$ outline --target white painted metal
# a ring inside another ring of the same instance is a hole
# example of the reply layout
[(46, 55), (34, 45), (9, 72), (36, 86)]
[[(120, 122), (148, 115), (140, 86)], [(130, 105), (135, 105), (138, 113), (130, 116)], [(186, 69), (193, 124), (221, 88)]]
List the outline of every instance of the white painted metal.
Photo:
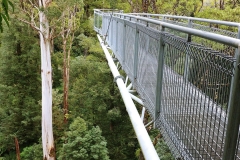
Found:
[(129, 93), (136, 93), (136, 90), (132, 89), (134, 90), (129, 90)]
[(151, 121), (147, 124), (144, 126), (147, 127), (153, 123), (154, 121), (153, 120)]
[(117, 62), (117, 67), (116, 65), (117, 69), (119, 66), (119, 62)]
[(125, 86), (127, 86), (128, 81), (128, 77), (127, 75), (125, 82)]
[(141, 99), (130, 93), (129, 94), (133, 100), (134, 100), (140, 104), (143, 105), (143, 103)]
[(100, 42), (102, 48), (105, 54), (109, 66), (114, 78), (115, 79), (119, 89), (128, 113), (132, 124), (136, 135), (140, 145), (141, 149), (146, 160), (160, 160), (153, 145), (149, 136), (142, 122), (138, 112), (128, 91), (122, 79), (120, 78), (115, 78), (120, 76), (120, 74), (117, 69), (113, 61), (111, 56), (110, 56), (109, 52), (104, 44), (101, 37), (98, 34), (97, 36)]
[(146, 111), (145, 107), (142, 107), (142, 110), (141, 119), (143, 123), (145, 113), (145, 109)]
[(130, 83), (127, 88), (127, 90), (130, 90), (132, 86), (132, 83)]

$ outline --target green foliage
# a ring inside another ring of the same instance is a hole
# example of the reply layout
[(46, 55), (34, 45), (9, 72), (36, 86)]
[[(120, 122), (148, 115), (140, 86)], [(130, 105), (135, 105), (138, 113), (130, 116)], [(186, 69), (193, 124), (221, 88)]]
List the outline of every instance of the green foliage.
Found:
[(9, 10), (9, 4), (10, 6), (14, 12), (14, 7), (13, 3), (9, 0), (1, 0), (0, 13), (0, 31), (3, 32), (3, 23), (2, 23), (4, 20), (8, 27), (9, 25), (9, 19), (10, 21), (9, 12), (8, 14)]
[(69, 96), (70, 109), (72, 112), (72, 114), (77, 114), (86, 119), (87, 119), (89, 124), (93, 124), (96, 123), (95, 118), (95, 113), (100, 113), (106, 111), (107, 107), (105, 101), (110, 98), (109, 95), (109, 89), (107, 86), (109, 85), (108, 80), (110, 73), (106, 65), (106, 64), (98, 62), (88, 61), (83, 57), (78, 57), (71, 61), (71, 66), (70, 77), (70, 98)]
[(51, 60), (52, 64), (53, 84), (53, 88), (56, 88), (61, 91), (63, 90), (61, 84), (62, 86), (62, 74), (63, 70), (62, 72), (63, 58), (63, 54), (60, 52), (56, 52), (52, 54)]
[(134, 154), (136, 147), (138, 147), (136, 138), (127, 113), (116, 86), (113, 82), (111, 73), (106, 63), (103, 63), (103, 58), (91, 55), (86, 57), (81, 56), (76, 58), (71, 61), (70, 82), (70, 87), (69, 108), (71, 112), (69, 121), (73, 121), (75, 117), (80, 116), (85, 119), (88, 126), (97, 125), (102, 129), (103, 135), (106, 139), (108, 143), (108, 147), (110, 159), (119, 160), (126, 160), (130, 159), (134, 160), (135, 158)]
[(37, 143), (33, 144), (33, 145), (29, 147), (25, 147), (21, 153), (20, 155), (21, 159), (28, 160), (38, 160), (42, 159), (42, 155), (43, 155), (42, 151), (42, 147), (41, 144), (36, 144)]
[(57, 157), (60, 153), (60, 148), (62, 148), (62, 144), (64, 143), (63, 138), (65, 135), (65, 131), (68, 127), (68, 125), (64, 123), (63, 124), (64, 118), (64, 113), (62, 108), (63, 98), (63, 93), (62, 93), (57, 89), (53, 89), (52, 97), (53, 97), (52, 111), (53, 113), (53, 131), (55, 144), (55, 148), (57, 148), (56, 153)]
[(114, 108), (108, 111), (107, 115), (109, 119), (114, 121), (115, 120), (116, 120), (121, 117), (121, 112), (119, 108), (117, 107)]
[(80, 23), (80, 19), (84, 11), (83, 7), (84, 5), (82, 0), (70, 0), (66, 1), (62, 0), (58, 0), (51, 2), (49, 6), (44, 10), (44, 12), (48, 18), (50, 25), (52, 30), (54, 30), (55, 36), (66, 34), (67, 32), (71, 33), (68, 35), (70, 35), (76, 31), (79, 27)]
[(160, 134), (160, 138), (157, 141), (157, 142), (155, 146), (155, 148), (161, 160), (173, 160), (175, 159), (172, 154), (169, 148), (165, 142), (158, 129), (151, 129), (149, 132), (149, 134), (152, 140)]
[(158, 142), (156, 146), (156, 150), (161, 160), (173, 160), (175, 159), (171, 153), (168, 146), (166, 145), (165, 141), (161, 138)]
[(78, 40), (79, 46), (81, 50), (81, 53), (85, 56), (89, 55), (90, 54), (95, 54), (93, 55), (97, 56), (102, 53), (102, 51), (100, 47), (99, 42), (95, 39), (97, 38), (89, 37), (88, 37), (83, 34), (80, 35), (75, 39)]
[[(225, 9), (223, 10), (222, 10), (218, 8), (208, 7), (204, 8), (204, 10), (203, 11), (198, 13), (196, 16), (201, 18), (201, 17), (205, 18), (221, 20), (228, 21), (236, 22), (240, 22), (239, 20), (240, 12), (240, 6), (236, 6), (235, 8), (231, 8), (231, 6), (226, 5)], [(227, 29), (229, 28), (225, 26), (225, 28), (222, 25), (221, 28), (223, 27), (223, 29)]]
[(101, 135), (101, 131), (99, 127), (92, 127), (92, 129), (88, 130), (86, 122), (82, 119), (82, 118), (79, 117), (75, 118), (73, 122), (70, 124), (69, 131), (65, 134), (68, 136), (64, 139), (66, 143), (64, 144), (60, 154), (59, 159), (80, 160), (87, 160), (85, 159), (92, 160), (100, 159), (103, 160), (109, 160), (108, 153), (106, 146), (107, 144), (105, 140)]
[(156, 2), (157, 9), (157, 13), (168, 14), (176, 15), (193, 16), (200, 11), (201, 8), (203, 4), (202, 5), (202, 0), (161, 0)]
[(84, 35), (89, 37), (90, 38), (94, 37), (96, 36), (96, 32), (93, 30), (93, 26), (94, 20), (92, 17), (87, 18), (89, 19), (82, 19), (80, 26), (80, 28), (79, 28), (81, 33), (85, 34)]
[(40, 136), (40, 118), (41, 111), (40, 106), (38, 102), (41, 98), (40, 77), (40, 66), (39, 47), (37, 41), (36, 34), (30, 31), (27, 26), (16, 22), (12, 19), (11, 31), (4, 32), (1, 36), (2, 37), (1, 41), (2, 45), (0, 49), (0, 91), (0, 102), (1, 100), (0, 109), (0, 127), (0, 156), (15, 149), (14, 137), (18, 138), (20, 146), (24, 147), (24, 146), (35, 142)]

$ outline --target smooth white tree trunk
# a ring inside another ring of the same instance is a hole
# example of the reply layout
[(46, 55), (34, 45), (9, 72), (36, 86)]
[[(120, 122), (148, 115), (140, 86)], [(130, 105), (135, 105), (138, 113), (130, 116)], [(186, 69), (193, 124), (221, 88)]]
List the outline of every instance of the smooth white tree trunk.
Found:
[[(39, 15), (40, 21), (40, 37), (41, 59), (41, 67), (42, 89), (42, 139), (43, 155), (43, 159), (46, 160), (54, 160), (55, 158), (54, 142), (53, 138), (52, 119), (52, 77), (51, 56), (51, 52), (50, 54), (51, 44), (49, 30), (49, 24), (46, 15), (42, 12), (40, 11)], [(40, 7), (44, 7), (45, 8), (47, 3), (49, 3), (49, 1), (43, 0), (39, 0)]]

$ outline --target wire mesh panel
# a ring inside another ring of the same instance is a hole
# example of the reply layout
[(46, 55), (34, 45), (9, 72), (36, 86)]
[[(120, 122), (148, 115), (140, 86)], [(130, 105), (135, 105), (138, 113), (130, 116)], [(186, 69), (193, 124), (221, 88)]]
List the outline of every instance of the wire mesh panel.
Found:
[(113, 30), (114, 32), (114, 26), (113, 28), (114, 24), (112, 17), (110, 17), (109, 30), (109, 36), (108, 34), (109, 38), (109, 45), (112, 49), (113, 47), (113, 42), (115, 39), (114, 34)]
[(117, 26), (117, 22), (115, 18), (112, 18), (112, 20), (111, 25), (112, 23), (111, 28), (112, 33), (110, 34), (112, 34), (111, 37), (111, 48), (114, 53), (116, 53), (116, 49), (117, 37), (118, 27)]
[[(237, 38), (237, 34), (236, 32), (237, 28), (235, 27), (229, 27), (228, 26), (229, 30), (220, 29), (220, 26), (219, 25), (215, 25), (215, 26), (211, 24), (208, 23), (204, 25), (202, 21), (201, 23), (203, 24), (199, 24), (200, 22), (196, 23), (192, 23), (192, 28), (204, 31), (208, 31), (209, 32), (223, 35), (235, 38)], [(230, 30), (235, 30), (235, 32), (229, 31)], [(226, 24), (225, 27), (226, 29)]]
[(110, 20), (111, 22), (111, 17), (108, 15), (104, 15), (103, 18), (103, 23), (102, 34), (104, 37), (104, 41), (105, 39), (107, 43), (110, 44), (110, 36), (107, 36), (110, 35), (111, 31), (110, 29), (111, 25)]
[(187, 27), (188, 27), (188, 20), (184, 20), (183, 18), (183, 20), (179, 19), (163, 19), (163, 21), (169, 23), (182, 26)]
[(138, 69), (136, 81), (137, 81), (136, 87), (141, 97), (144, 97), (144, 104), (148, 106), (148, 110), (153, 116), (154, 114), (156, 97), (155, 93), (156, 91), (157, 77), (157, 67), (158, 61), (157, 63), (158, 58), (159, 46), (158, 48), (159, 41), (156, 39), (141, 31), (139, 31), (138, 60)]
[(117, 33), (116, 48), (117, 46), (116, 50), (115, 55), (121, 64), (123, 64), (123, 52), (124, 54), (123, 50), (124, 46), (123, 47), (125, 38), (124, 36), (125, 36), (124, 30), (125, 30), (124, 26), (124, 22), (122, 21), (118, 21), (118, 31)]
[(226, 55), (224, 56), (227, 56), (234, 57), (235, 51), (235, 47), (233, 47), (228, 45), (222, 44), (217, 42), (202, 38), (195, 36), (191, 36), (192, 43), (193, 41), (194, 43), (202, 45), (202, 47), (206, 49), (206, 50), (209, 49), (213, 49), (224, 54)]
[[(227, 106), (233, 67), (233, 59), (228, 59), (222, 54), (213, 50), (206, 50), (200, 46), (196, 46), (195, 44), (187, 43), (183, 40), (172, 35), (166, 34), (164, 37), (165, 46), (164, 50), (165, 58), (165, 62), (162, 97), (161, 123), (164, 124), (165, 128), (169, 128), (166, 132), (170, 135), (175, 135), (175, 138), (171, 137), (173, 142), (182, 154), (184, 159), (192, 158), (197, 159), (221, 159), (223, 151), (227, 119)], [(186, 54), (188, 54), (189, 58), (188, 66), (189, 70), (188, 76), (184, 78), (183, 74), (186, 61)]]
[[(197, 29), (200, 30), (209, 32), (223, 35), (235, 38), (237, 38), (237, 34), (236, 32), (238, 28), (236, 27), (230, 27), (226, 25), (217, 25), (211, 24), (208, 22), (201, 22), (201, 20), (197, 21), (191, 21), (191, 28)], [(182, 19), (176, 19), (172, 18), (174, 19), (165, 19), (162, 21), (169, 23), (186, 27), (189, 27), (189, 23), (188, 20)], [(224, 28), (229, 29), (227, 30), (221, 29), (221, 27)], [(234, 32), (231, 30), (235, 30)]]
[(126, 30), (125, 49), (124, 62), (125, 62), (123, 66), (124, 71), (126, 72), (129, 78), (133, 83), (134, 81), (134, 62), (135, 44), (134, 46), (135, 42), (136, 32), (136, 26), (134, 29), (134, 26), (126, 25)]
[(102, 21), (103, 15), (99, 12), (95, 12), (94, 15), (94, 30), (100, 34), (102, 34), (102, 25), (103, 19)]

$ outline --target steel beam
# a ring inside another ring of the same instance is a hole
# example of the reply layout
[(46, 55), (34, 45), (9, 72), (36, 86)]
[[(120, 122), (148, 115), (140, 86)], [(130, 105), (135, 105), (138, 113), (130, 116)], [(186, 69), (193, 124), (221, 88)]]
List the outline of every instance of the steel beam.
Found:
[(141, 117), (142, 123), (144, 120), (145, 112), (146, 108), (144, 107), (142, 107), (142, 112)]
[[(158, 61), (157, 78), (156, 93), (155, 110), (154, 120), (156, 120), (159, 115), (161, 111), (161, 105), (162, 89), (163, 76), (164, 60), (164, 45), (162, 35), (159, 40), (158, 57)], [(161, 31), (164, 31), (164, 29), (161, 25)], [(154, 127), (156, 127), (155, 125), (154, 123)]]
[[(232, 79), (231, 86), (230, 94), (229, 103), (228, 109), (229, 111), (226, 135), (224, 146), (223, 160), (228, 160), (235, 159), (236, 147), (239, 136), (240, 115), (240, 45), (237, 50), (236, 48), (235, 56), (236, 60), (234, 70), (234, 75)], [(240, 36), (240, 35), (237, 36), (239, 36), (238, 39)]]
[(139, 103), (141, 105), (143, 105), (143, 101), (141, 99), (130, 93), (129, 93), (132, 99)]
[(240, 23), (225, 21), (215, 20), (211, 19), (199, 18), (194, 17), (180, 16), (173, 15), (159, 14), (139, 13), (129, 13), (132, 15), (142, 16), (146, 15), (150, 16), (161, 17), (170, 18), (181, 19), (194, 21), (205, 22), (210, 23), (223, 25), (237, 27), (240, 25)]

